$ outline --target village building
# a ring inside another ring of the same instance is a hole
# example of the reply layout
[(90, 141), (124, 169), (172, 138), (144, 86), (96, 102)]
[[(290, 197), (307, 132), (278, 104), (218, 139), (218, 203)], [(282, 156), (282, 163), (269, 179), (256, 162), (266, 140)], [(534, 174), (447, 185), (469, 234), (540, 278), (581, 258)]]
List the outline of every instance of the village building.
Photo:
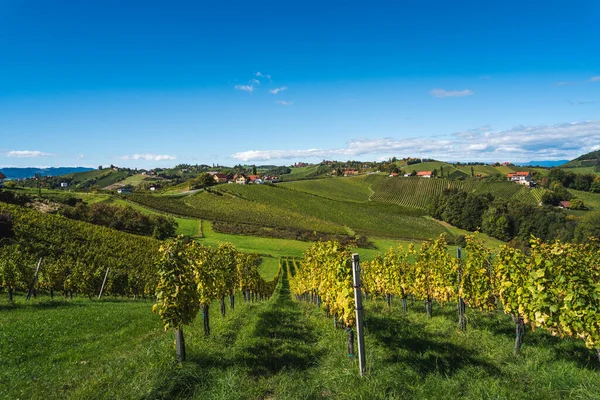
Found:
[(68, 187), (68, 183), (66, 182), (61, 182), (60, 185), (61, 188), (66, 188)]
[(569, 201), (560, 201), (558, 207), (564, 209), (569, 209), (571, 205), (571, 202)]
[(233, 179), (234, 180), (236, 184), (244, 184), (248, 183), (249, 180), (245, 175), (241, 174), (236, 174)]
[(431, 178), (432, 176), (432, 171), (420, 171), (418, 172), (417, 173), (417, 177), (427, 178)]
[(359, 175), (359, 171), (356, 169), (347, 169), (345, 170), (344, 171), (344, 176), (346, 176)]
[(519, 184), (522, 184), (526, 186), (531, 186), (532, 181), (530, 172), (525, 171), (523, 172), (519, 172), (509, 173), (507, 176), (508, 181), (515, 182)]
[[(226, 183), (228, 180), (226, 175), (222, 173), (214, 173), (213, 175), (212, 173), (213, 179), (214, 179), (216, 183)], [(210, 172), (209, 174), (211, 174)]]

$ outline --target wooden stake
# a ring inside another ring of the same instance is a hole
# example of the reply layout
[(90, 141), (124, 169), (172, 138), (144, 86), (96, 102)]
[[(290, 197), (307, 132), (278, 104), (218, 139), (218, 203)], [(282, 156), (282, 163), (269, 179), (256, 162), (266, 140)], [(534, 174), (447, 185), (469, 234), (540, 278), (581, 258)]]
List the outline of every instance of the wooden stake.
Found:
[(359, 370), (361, 378), (366, 372), (366, 366), (364, 342), (363, 317), (363, 313), (360, 272), (359, 255), (353, 253), (352, 258), (354, 293), (355, 301), (356, 319), (359, 362)]
[(99, 299), (100, 299), (103, 293), (104, 288), (106, 283), (109, 271), (110, 268), (107, 268), (103, 282), (101, 288), (98, 298)]
[(33, 293), (35, 284), (37, 283), (39, 273), (42, 261), (42, 258), (40, 258), (39, 262), (38, 262), (36, 270), (33, 281), (28, 291), (28, 293), (26, 297), (26, 300), (30, 300), (31, 297)]
[(174, 330), (175, 339), (176, 351), (177, 358), (179, 362), (183, 362), (186, 358), (185, 345), (183, 333), (183, 329), (179, 328)]

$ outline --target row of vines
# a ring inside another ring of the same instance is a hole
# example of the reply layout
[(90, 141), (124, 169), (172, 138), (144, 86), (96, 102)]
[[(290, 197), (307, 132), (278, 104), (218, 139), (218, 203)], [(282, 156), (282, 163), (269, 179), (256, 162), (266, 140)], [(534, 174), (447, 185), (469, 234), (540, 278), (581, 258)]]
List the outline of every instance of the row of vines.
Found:
[(31, 209), (0, 203), (0, 214), (2, 218), (2, 231), (0, 235), (0, 287), (8, 293), (9, 300), (13, 299), (13, 292), (30, 289), (34, 280), (36, 267), (41, 257), (41, 262), (36, 288), (48, 292), (52, 297), (55, 291), (59, 291), (66, 295), (80, 294), (90, 296), (97, 295), (109, 268), (104, 292), (108, 294), (139, 297), (153, 294), (157, 281), (154, 265), (154, 260), (160, 242), (151, 238), (116, 231), (111, 229), (40, 212)]
[[(392, 248), (385, 254), (361, 264), (362, 287), (368, 296), (386, 298), (390, 306), (392, 295), (402, 299), (403, 310), (407, 313), (406, 298), (424, 301), (426, 313), (431, 317), (433, 300), (443, 304), (450, 302), (458, 304), (459, 328), (466, 329), (466, 308), (488, 312), (500, 309), (513, 318), (516, 333), (515, 354), (520, 351), (526, 323), (533, 329), (543, 328), (560, 337), (571, 336), (584, 340), (587, 348), (596, 349), (600, 359), (600, 245), (595, 240), (585, 244), (570, 244), (558, 242), (547, 244), (532, 238), (530, 254), (503, 245), (495, 255), (476, 235), (468, 236), (464, 256), (455, 257), (448, 252), (445, 236), (441, 235), (434, 241), (422, 243), (418, 250), (412, 243), (406, 247)], [(349, 327), (354, 323), (354, 302), (352, 288), (352, 270), (349, 251), (334, 242), (314, 244), (296, 267), (296, 274), (290, 281), (290, 287), (297, 298), (315, 302)]]
[(190, 325), (201, 309), (205, 335), (210, 335), (209, 306), (213, 301), (220, 300), (221, 313), (224, 317), (226, 310), (226, 299), (229, 298), (230, 309), (235, 310), (235, 293), (241, 291), (245, 301), (255, 301), (267, 299), (272, 295), (279, 280), (281, 272), (281, 264), (276, 278), (267, 282), (259, 273), (258, 268), (261, 258), (256, 254), (239, 253), (231, 243), (224, 243), (215, 248), (206, 247), (194, 242), (185, 243), (183, 236), (164, 243), (160, 248), (156, 266), (158, 277), (156, 289), (156, 303), (151, 310), (160, 316), (164, 329), (174, 328), (177, 347), (177, 354), (180, 361), (185, 360), (185, 349), (183, 339), (183, 325)]

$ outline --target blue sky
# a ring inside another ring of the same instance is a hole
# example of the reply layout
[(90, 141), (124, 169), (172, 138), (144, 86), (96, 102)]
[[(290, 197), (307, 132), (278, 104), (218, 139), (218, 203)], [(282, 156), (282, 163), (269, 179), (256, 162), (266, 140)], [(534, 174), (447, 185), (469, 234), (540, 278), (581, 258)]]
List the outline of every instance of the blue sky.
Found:
[(569, 159), (600, 147), (600, 1), (393, 1), (381, 2), (327, 1), (277, 2), (51, 1), (0, 0), (0, 166), (95, 166), (111, 164), (136, 167), (170, 166), (180, 163), (279, 164), (326, 159), (380, 160), (389, 157), (429, 157), (452, 161), (516, 161)]

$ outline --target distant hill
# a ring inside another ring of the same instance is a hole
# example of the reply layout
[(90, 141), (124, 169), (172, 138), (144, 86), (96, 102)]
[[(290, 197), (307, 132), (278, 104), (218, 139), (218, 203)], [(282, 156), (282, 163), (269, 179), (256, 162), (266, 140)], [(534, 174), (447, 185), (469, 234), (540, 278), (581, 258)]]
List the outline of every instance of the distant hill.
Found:
[(7, 168), (2, 168), (0, 169), (9, 180), (19, 179), (32, 178), (37, 174), (44, 176), (58, 176), (93, 170), (92, 168), (80, 167), (56, 167), (44, 168), (26, 167), (24, 168), (11, 167)]
[(566, 168), (587, 167), (592, 167), (600, 165), (600, 149), (583, 155), (562, 165), (560, 166)]
[(531, 166), (550, 167), (555, 167), (560, 166), (570, 161), (568, 160), (542, 160), (540, 161), (531, 161), (523, 163), (515, 163), (515, 165), (522, 166)]

